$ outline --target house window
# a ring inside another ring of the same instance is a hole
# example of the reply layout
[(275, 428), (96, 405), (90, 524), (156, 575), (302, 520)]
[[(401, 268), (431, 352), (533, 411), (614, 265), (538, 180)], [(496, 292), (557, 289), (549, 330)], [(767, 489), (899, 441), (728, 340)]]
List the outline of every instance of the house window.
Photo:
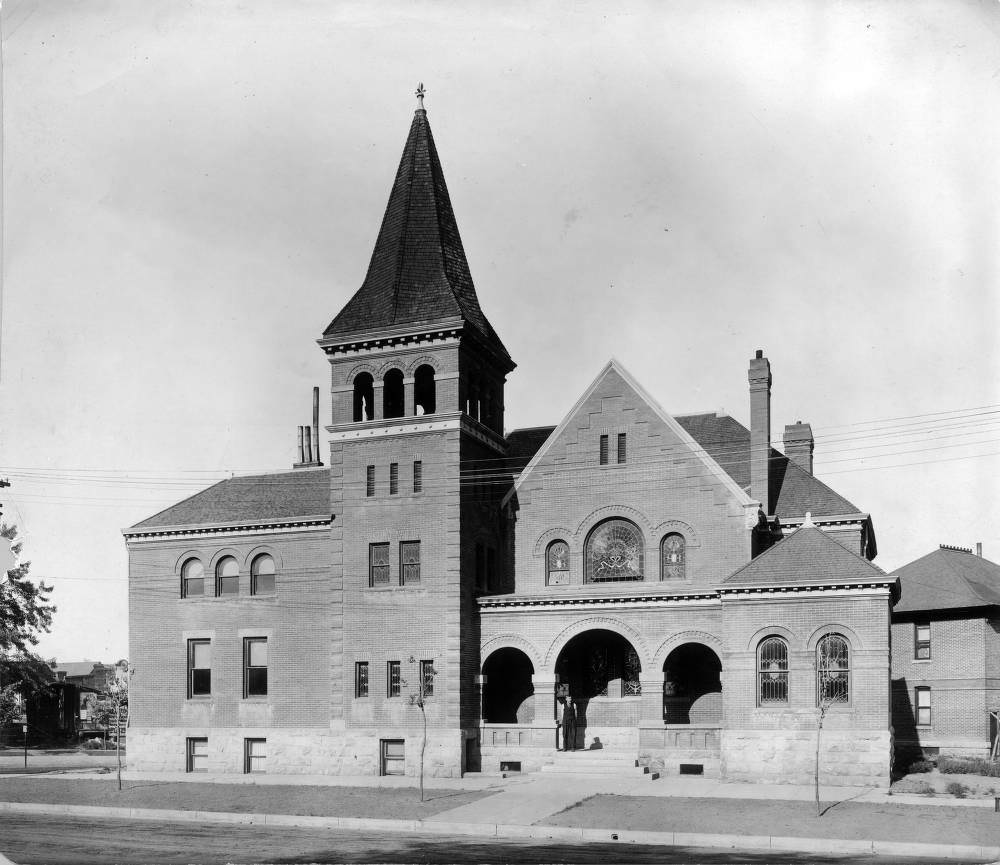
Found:
[(637, 526), (624, 519), (610, 519), (598, 525), (588, 536), (585, 547), (585, 582), (635, 581), (643, 579), (644, 539)]
[(372, 497), (375, 495), (375, 465), (368, 465), (366, 468), (366, 497)]
[(266, 772), (266, 739), (258, 738), (246, 738), (244, 741), (244, 772), (247, 774)]
[(367, 661), (355, 663), (355, 698), (363, 698), (369, 696), (369, 665)]
[(190, 737), (186, 739), (186, 772), (206, 772), (208, 759), (208, 739), (205, 737)]
[(389, 554), (389, 543), (374, 543), (369, 545), (370, 559), (370, 586), (388, 585), (390, 573)]
[(401, 674), (400, 661), (389, 661), (387, 664), (387, 697), (391, 698), (400, 696), (401, 692)]
[(413, 492), (418, 493), (422, 491), (422, 461), (413, 461)]
[(235, 558), (228, 556), (219, 561), (216, 568), (216, 596), (238, 595), (239, 590), (239, 568)]
[(386, 740), (380, 740), (381, 772), (382, 776), (393, 775), (405, 775), (405, 740)]
[(390, 463), (389, 488), (390, 495), (394, 495), (398, 494), (398, 463)]
[(823, 704), (836, 704), (849, 702), (849, 648), (846, 638), (837, 634), (829, 634), (820, 640), (816, 650), (817, 676), (817, 694), (819, 702)]
[(244, 638), (244, 697), (266, 696), (268, 692), (268, 647), (266, 638)]
[(188, 640), (187, 648), (188, 652), (188, 697), (211, 695), (211, 640), (198, 640)]
[(599, 456), (599, 461), (602, 466), (608, 464), (609, 448), (609, 439), (608, 435), (600, 435)]
[(272, 595), (275, 591), (275, 577), (276, 571), (273, 557), (265, 554), (256, 557), (253, 561), (251, 567), (251, 595)]
[(931, 632), (930, 621), (914, 623), (914, 658), (920, 660), (929, 660), (931, 657)]
[(188, 559), (182, 567), (182, 597), (195, 597), (204, 595), (204, 567), (201, 561), (197, 559)]
[(420, 679), (422, 688), (423, 696), (432, 696), (434, 692), (434, 679), (436, 671), (431, 660), (420, 660)]
[(677, 533), (672, 533), (665, 536), (661, 544), (661, 580), (680, 579), (686, 579), (686, 545), (684, 537)]
[(915, 690), (915, 699), (914, 703), (915, 707), (916, 722), (917, 726), (931, 726), (931, 691), (930, 687), (917, 687)]
[(626, 433), (619, 433), (617, 437), (617, 461), (620, 465), (626, 462)]
[(415, 541), (400, 542), (400, 585), (416, 585), (420, 583), (420, 541)]
[(546, 585), (565, 585), (569, 583), (569, 575), (568, 544), (562, 540), (557, 540), (549, 543), (546, 554)]
[(758, 705), (762, 706), (788, 703), (788, 651), (786, 642), (780, 637), (772, 636), (765, 639), (759, 644), (757, 659), (758, 694)]

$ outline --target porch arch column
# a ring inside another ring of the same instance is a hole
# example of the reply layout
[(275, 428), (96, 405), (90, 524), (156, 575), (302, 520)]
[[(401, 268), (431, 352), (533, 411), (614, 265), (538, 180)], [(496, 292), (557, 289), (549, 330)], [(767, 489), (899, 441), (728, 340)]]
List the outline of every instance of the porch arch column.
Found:
[(535, 724), (539, 726), (551, 724), (553, 732), (552, 737), (553, 747), (559, 748), (555, 692), (557, 677), (553, 670), (532, 674), (532, 681), (535, 697)]
[(641, 727), (663, 727), (663, 699), (664, 673), (661, 669), (647, 672), (643, 670), (640, 676), (641, 693), (640, 718), (639, 723)]

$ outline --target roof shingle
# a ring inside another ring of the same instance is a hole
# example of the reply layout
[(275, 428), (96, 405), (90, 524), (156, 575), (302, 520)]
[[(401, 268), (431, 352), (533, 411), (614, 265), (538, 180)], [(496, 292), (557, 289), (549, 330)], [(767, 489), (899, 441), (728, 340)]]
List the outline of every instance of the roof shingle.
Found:
[(900, 579), (902, 596), (893, 613), (970, 608), (1000, 605), (1000, 565), (966, 551), (947, 548), (940, 548), (896, 570)]

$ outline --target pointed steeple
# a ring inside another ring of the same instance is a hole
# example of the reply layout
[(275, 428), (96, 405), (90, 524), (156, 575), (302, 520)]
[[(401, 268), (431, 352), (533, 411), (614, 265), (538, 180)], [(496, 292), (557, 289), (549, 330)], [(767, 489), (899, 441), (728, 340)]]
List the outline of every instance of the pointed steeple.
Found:
[(509, 355), (480, 308), (425, 109), (419, 107), (414, 116), (364, 283), (322, 334), (324, 341), (410, 326), (422, 327), (463, 319), (493, 349), (509, 360)]

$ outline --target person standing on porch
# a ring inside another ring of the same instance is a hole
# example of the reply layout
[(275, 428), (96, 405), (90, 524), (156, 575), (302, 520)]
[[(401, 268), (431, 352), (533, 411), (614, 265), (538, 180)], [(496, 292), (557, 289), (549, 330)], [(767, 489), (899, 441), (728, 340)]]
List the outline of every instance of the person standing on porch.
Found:
[(569, 751), (576, 750), (576, 710), (574, 702), (571, 696), (568, 693), (564, 702), (562, 719), (563, 739), (563, 751)]

